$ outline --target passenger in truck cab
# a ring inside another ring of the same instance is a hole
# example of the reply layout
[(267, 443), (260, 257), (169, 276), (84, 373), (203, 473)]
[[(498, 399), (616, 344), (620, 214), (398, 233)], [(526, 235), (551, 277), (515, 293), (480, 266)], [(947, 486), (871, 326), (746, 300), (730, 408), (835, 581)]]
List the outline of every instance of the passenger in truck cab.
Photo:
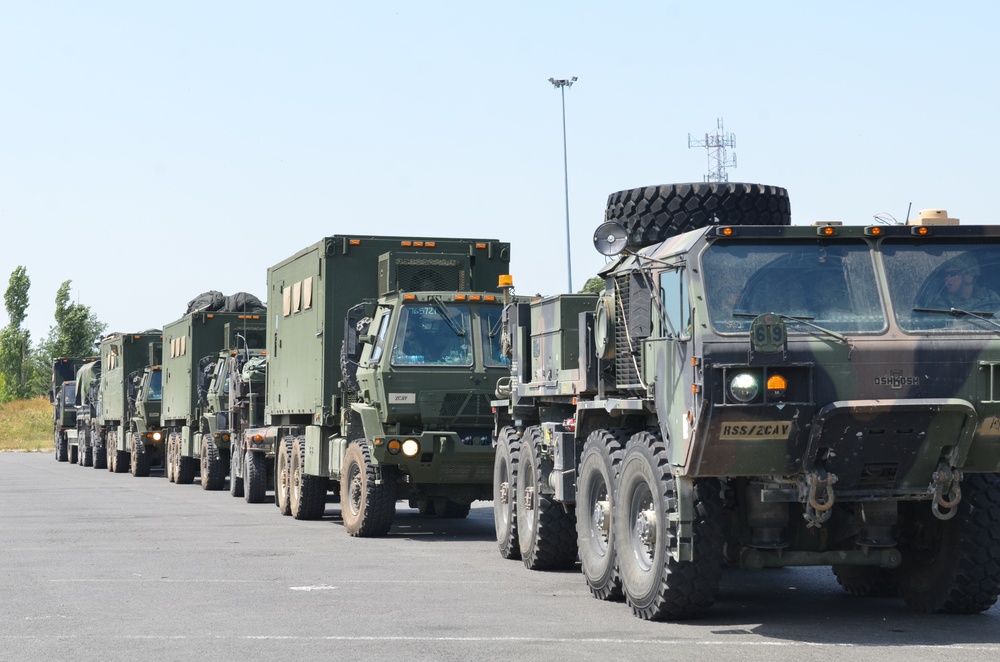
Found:
[(949, 260), (937, 274), (941, 281), (931, 292), (935, 292), (925, 306), (929, 308), (947, 310), (952, 308), (976, 312), (995, 312), (1000, 309), (1000, 295), (977, 282), (980, 275), (980, 269), (975, 257), (966, 252)]

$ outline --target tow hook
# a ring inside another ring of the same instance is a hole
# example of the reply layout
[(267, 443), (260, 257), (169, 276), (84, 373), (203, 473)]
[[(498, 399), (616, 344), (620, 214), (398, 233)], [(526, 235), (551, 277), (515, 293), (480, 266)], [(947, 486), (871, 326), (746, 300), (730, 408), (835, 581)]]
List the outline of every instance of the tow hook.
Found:
[[(818, 467), (816, 471), (809, 472), (806, 476), (806, 482), (808, 493), (804, 516), (807, 521), (807, 527), (818, 527), (830, 519), (832, 515), (831, 510), (835, 503), (835, 494), (832, 485), (837, 482), (837, 475), (827, 473), (824, 468)], [(821, 491), (823, 496), (820, 498)]]
[[(962, 498), (960, 484), (963, 473), (959, 470), (950, 468), (946, 463), (942, 462), (932, 476), (931, 488), (933, 493), (933, 497), (931, 507), (933, 515), (940, 520), (950, 520), (957, 512), (957, 507)], [(947, 509), (943, 512), (941, 508)]]

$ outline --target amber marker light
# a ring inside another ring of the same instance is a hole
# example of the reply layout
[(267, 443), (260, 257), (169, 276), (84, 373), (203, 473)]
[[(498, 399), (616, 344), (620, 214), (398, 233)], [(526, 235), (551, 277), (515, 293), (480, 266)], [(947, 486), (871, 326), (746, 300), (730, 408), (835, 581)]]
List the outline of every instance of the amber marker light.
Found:
[(412, 294), (408, 294), (403, 296), (405, 301), (409, 301), (416, 300), (416, 296)]
[(910, 229), (914, 235), (925, 236), (930, 235), (930, 228), (926, 226), (916, 226)]
[(432, 248), (436, 247), (436, 242), (431, 241), (427, 241), (423, 244), (428, 248)]
[(881, 236), (883, 233), (883, 228), (876, 226), (872, 227), (865, 227), (865, 234), (869, 236)]
[(817, 234), (828, 237), (835, 236), (838, 234), (837, 228), (833, 226), (824, 226), (817, 228)]
[(398, 454), (401, 450), (401, 444), (399, 440), (393, 439), (388, 443), (387, 448), (389, 453), (394, 454)]
[(496, 301), (496, 297), (492, 295), (487, 295), (484, 297), (484, 301), (491, 302), (492, 302)]
[(384, 438), (375, 438), (374, 441), (374, 445), (377, 446), (382, 446), (386, 443)]
[(787, 386), (786, 378), (778, 374), (773, 374), (768, 377), (766, 386), (769, 396), (771, 397), (784, 398)]
[(466, 299), (466, 295), (455, 295), (454, 300), (457, 301), (465, 301)]
[(485, 249), (488, 245), (484, 242), (480, 242), (475, 244), (476, 249)]
[(403, 240), (405, 241), (401, 241), (401, 246), (404, 247), (412, 247), (413, 243), (414, 242), (407, 240)]
[(733, 228), (731, 227), (725, 227), (720, 229), (720, 235), (728, 237), (733, 236), (734, 232)]
[(360, 239), (350, 239), (348, 242), (349, 245), (355, 246), (360, 245), (361, 242)]
[(482, 296), (480, 295), (471, 295), (468, 297), (470, 301), (480, 301), (482, 300)]

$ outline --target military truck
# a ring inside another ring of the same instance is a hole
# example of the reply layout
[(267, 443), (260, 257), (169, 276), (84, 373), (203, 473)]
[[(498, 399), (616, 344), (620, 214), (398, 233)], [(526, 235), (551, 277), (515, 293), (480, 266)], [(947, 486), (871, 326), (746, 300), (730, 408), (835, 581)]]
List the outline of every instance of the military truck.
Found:
[(101, 364), (100, 385), (95, 414), (91, 426), (95, 458), (103, 453), (107, 469), (115, 474), (129, 471), (135, 476), (148, 475), (150, 458), (146, 445), (162, 446), (162, 433), (157, 429), (144, 427), (141, 433), (135, 426), (136, 389), (146, 368), (159, 363), (159, 354), (162, 347), (162, 335), (159, 328), (135, 333), (115, 332), (104, 337), (101, 342)]
[(86, 360), (81, 358), (60, 357), (52, 360), (52, 387), (49, 393), (50, 401), (53, 405), (53, 420), (55, 457), (57, 461), (76, 463), (78, 458), (76, 423), (76, 412), (74, 404), (76, 390), (75, 377), (76, 370)]
[(101, 365), (99, 359), (95, 358), (81, 365), (76, 372), (76, 383), (74, 403), (76, 414), (76, 434), (78, 450), (78, 458), (81, 466), (92, 466), (96, 469), (106, 468), (106, 456), (103, 452), (95, 453), (95, 419), (100, 387), (100, 371)]
[(248, 340), (241, 334), (236, 334), (237, 348), (221, 351), (208, 376), (206, 419), (213, 434), (230, 440), (230, 493), (235, 497), (243, 497), (249, 503), (260, 503), (265, 500), (267, 488), (274, 474), (267, 468), (274, 466), (274, 449), (272, 445), (260, 444), (249, 450), (244, 439), (245, 431), (252, 427), (264, 426), (264, 398), (266, 390), (266, 350), (249, 348)]
[(706, 611), (715, 600), (724, 563), (736, 567), (830, 566), (842, 587), (854, 595), (899, 595), (916, 611), (970, 613), (985, 611), (997, 601), (1000, 571), (1000, 227), (962, 225), (935, 209), (905, 224), (791, 226), (787, 192), (771, 186), (713, 183), (651, 187), (613, 193), (594, 245), (614, 260), (601, 273), (607, 286), (600, 296), (561, 295), (508, 306), (506, 333), (512, 374), (498, 385), (496, 406), (495, 520), (500, 553), (533, 569), (571, 567), (578, 559), (591, 592), (600, 599), (624, 598), (636, 616), (650, 620), (690, 618)]
[(227, 415), (224, 410), (210, 408), (207, 389), (221, 351), (237, 347), (237, 335), (247, 338), (251, 347), (262, 347), (264, 343), (265, 320), (262, 316), (263, 307), (254, 296), (255, 305), (244, 306), (250, 312), (235, 312), (228, 310), (196, 310), (165, 326), (162, 386), (162, 421), (166, 438), (166, 471), (169, 481), (178, 484), (190, 484), (199, 472), (203, 490), (223, 490), (229, 466), (230, 437)]
[(266, 426), (249, 430), (243, 435), (248, 449), (269, 444), (275, 448), (275, 501), (282, 513), (302, 520), (322, 517), (329, 490), (340, 502), (345, 529), (352, 536), (377, 536), (387, 534), (395, 515), (396, 500), (403, 499), (426, 515), (465, 517), (475, 499), (489, 499), (492, 464), (490, 394), (507, 367), (499, 352), (500, 297), (495, 283), (509, 266), (509, 244), (490, 239), (445, 239), (333, 235), (318, 242), (268, 269)]

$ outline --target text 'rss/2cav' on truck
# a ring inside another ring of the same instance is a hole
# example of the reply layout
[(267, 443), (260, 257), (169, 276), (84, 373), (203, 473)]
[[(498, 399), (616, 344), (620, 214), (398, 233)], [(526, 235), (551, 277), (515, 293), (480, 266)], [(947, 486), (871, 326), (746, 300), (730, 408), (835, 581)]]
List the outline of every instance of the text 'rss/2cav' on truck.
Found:
[(397, 500), (404, 499), (425, 514), (446, 517), (465, 517), (473, 500), (490, 498), (493, 460), (490, 401), (498, 379), (508, 371), (500, 350), (501, 295), (497, 287), (498, 277), (509, 270), (509, 244), (492, 239), (413, 238), (335, 235), (318, 242), (268, 269), (265, 425), (245, 431), (242, 443), (251, 452), (260, 447), (275, 449), (276, 502), (281, 512), (301, 520), (322, 517), (329, 492), (340, 504), (345, 530), (356, 537), (386, 535), (393, 521)]
[(695, 617), (714, 604), (723, 567), (830, 566), (843, 588), (855, 595), (900, 595), (914, 610), (974, 614), (996, 603), (1000, 572), (1000, 227), (961, 225), (942, 210), (929, 210), (905, 224), (791, 226), (787, 191), (755, 184), (709, 183), (650, 187), (613, 193), (594, 245), (612, 260), (602, 272), (606, 286), (601, 295), (560, 295), (527, 302), (508, 297), (505, 333), (512, 374), (498, 384), (496, 407), (495, 519), (500, 552), (534, 569), (569, 567), (578, 559), (592, 593), (600, 599), (624, 598), (638, 617), (655, 620)]

